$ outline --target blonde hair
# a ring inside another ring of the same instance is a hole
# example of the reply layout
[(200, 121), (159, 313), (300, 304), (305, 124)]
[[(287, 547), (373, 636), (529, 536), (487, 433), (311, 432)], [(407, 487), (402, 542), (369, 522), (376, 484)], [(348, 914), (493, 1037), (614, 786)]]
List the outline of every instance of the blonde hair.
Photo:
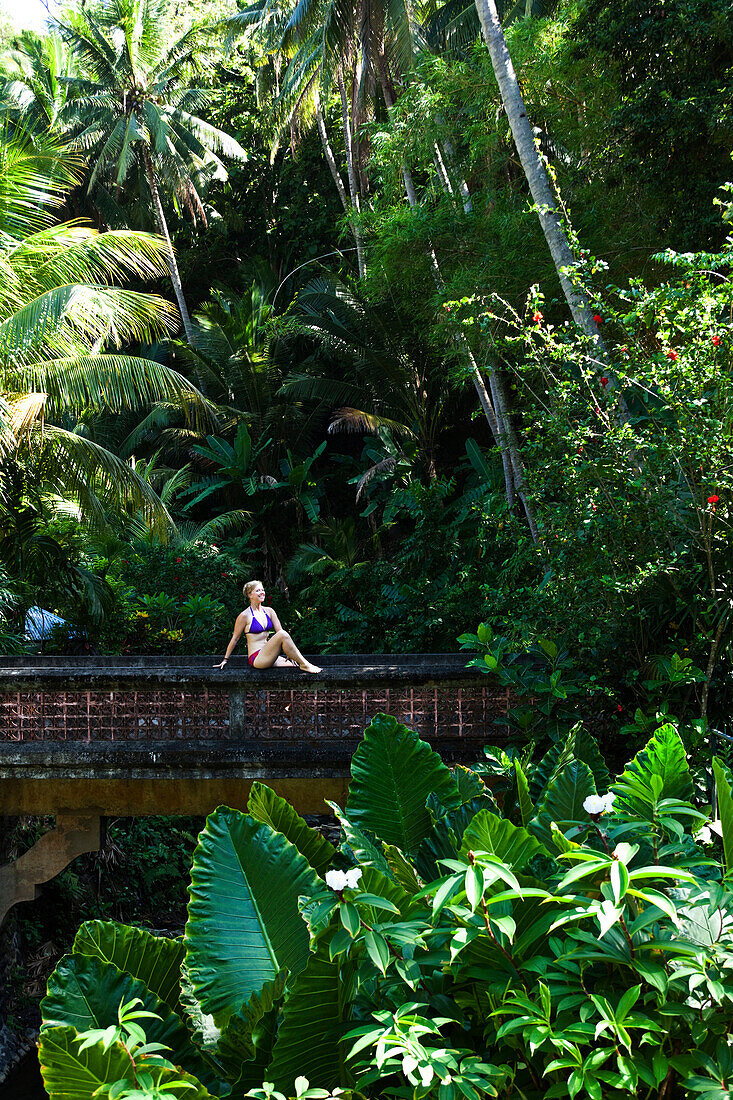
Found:
[(262, 581), (256, 579), (248, 582), (243, 586), (243, 594), (245, 598), (249, 600), (251, 594), (257, 586), (262, 584)]

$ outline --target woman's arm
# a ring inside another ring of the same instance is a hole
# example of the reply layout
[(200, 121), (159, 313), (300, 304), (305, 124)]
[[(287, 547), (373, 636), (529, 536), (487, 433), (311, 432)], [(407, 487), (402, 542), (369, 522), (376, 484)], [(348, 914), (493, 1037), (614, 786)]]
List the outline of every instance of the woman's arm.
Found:
[(281, 630), (282, 626), (278, 616), (274, 609), (270, 607), (266, 610), (269, 615), (275, 631)]
[(233, 633), (225, 654), (225, 656), (221, 664), (215, 667), (223, 668), (225, 664), (236, 647), (243, 633), (248, 633), (251, 622), (251, 612), (245, 610), (236, 619)]

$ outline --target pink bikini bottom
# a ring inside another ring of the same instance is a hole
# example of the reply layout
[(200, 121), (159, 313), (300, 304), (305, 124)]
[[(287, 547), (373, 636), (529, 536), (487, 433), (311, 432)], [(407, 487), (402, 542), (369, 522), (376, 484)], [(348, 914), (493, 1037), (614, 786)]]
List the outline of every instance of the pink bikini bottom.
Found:
[(259, 652), (259, 650), (258, 649), (255, 653), (248, 655), (248, 658), (250, 666), (254, 666), (254, 663), (255, 659)]

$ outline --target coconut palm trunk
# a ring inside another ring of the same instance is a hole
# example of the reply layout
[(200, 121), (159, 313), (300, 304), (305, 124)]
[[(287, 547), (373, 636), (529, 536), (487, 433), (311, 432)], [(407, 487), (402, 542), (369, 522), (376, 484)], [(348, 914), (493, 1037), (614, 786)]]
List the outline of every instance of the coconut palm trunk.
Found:
[(335, 184), (344, 211), (348, 214), (350, 210), (349, 200), (338, 168), (328, 136), (319, 95), (316, 90), (315, 97), (315, 112), (317, 127), (325, 158)]
[(168, 248), (168, 254), (167, 261), (170, 272), (171, 280), (176, 297), (186, 337), (189, 344), (194, 345), (194, 333), (183, 291), (180, 275), (168, 229), (156, 180), (151, 155), (147, 145), (142, 144), (142, 155), (146, 176), (153, 201), (159, 231), (166, 241)]
[(475, 0), (484, 39), (488, 48), (503, 104), (521, 162), (547, 243), (565, 296), (575, 323), (594, 344), (601, 355), (605, 357), (605, 348), (593, 316), (593, 310), (584, 291), (574, 285), (568, 272), (576, 262), (548, 176), (536, 143), (503, 31), (499, 19), (495, 0)]
[[(357, 215), (360, 213), (360, 197), (355, 168), (352, 127), (347, 94), (342, 72), (338, 72), (338, 82), (341, 104), (343, 130), (349, 187), (352, 208)], [(366, 274), (366, 267), (361, 229), (352, 222), (357, 252), (360, 279)]]

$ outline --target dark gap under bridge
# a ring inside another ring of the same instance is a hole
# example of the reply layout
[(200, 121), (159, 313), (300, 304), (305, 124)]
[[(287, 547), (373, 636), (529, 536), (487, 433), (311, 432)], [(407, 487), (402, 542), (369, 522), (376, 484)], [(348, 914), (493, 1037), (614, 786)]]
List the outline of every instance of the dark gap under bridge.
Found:
[(216, 657), (0, 657), (0, 816), (55, 815), (57, 825), (16, 861), (0, 868), (0, 922), (11, 905), (34, 897), (37, 885), (57, 875), (76, 855), (99, 848), (100, 822), (104, 817), (155, 814), (205, 815), (221, 803), (244, 808), (252, 781), (262, 780), (291, 802), (300, 813), (323, 813), (326, 798), (345, 804), (351, 757), (369, 721), (379, 712), (392, 714), (431, 744), (449, 764), (479, 759), (483, 745), (501, 736), (495, 723), (510, 709), (510, 695), (476, 669), (467, 669), (465, 654), (323, 656), (323, 673), (313, 676), (294, 669), (252, 670), (245, 657), (234, 657), (223, 671), (214, 667)]

